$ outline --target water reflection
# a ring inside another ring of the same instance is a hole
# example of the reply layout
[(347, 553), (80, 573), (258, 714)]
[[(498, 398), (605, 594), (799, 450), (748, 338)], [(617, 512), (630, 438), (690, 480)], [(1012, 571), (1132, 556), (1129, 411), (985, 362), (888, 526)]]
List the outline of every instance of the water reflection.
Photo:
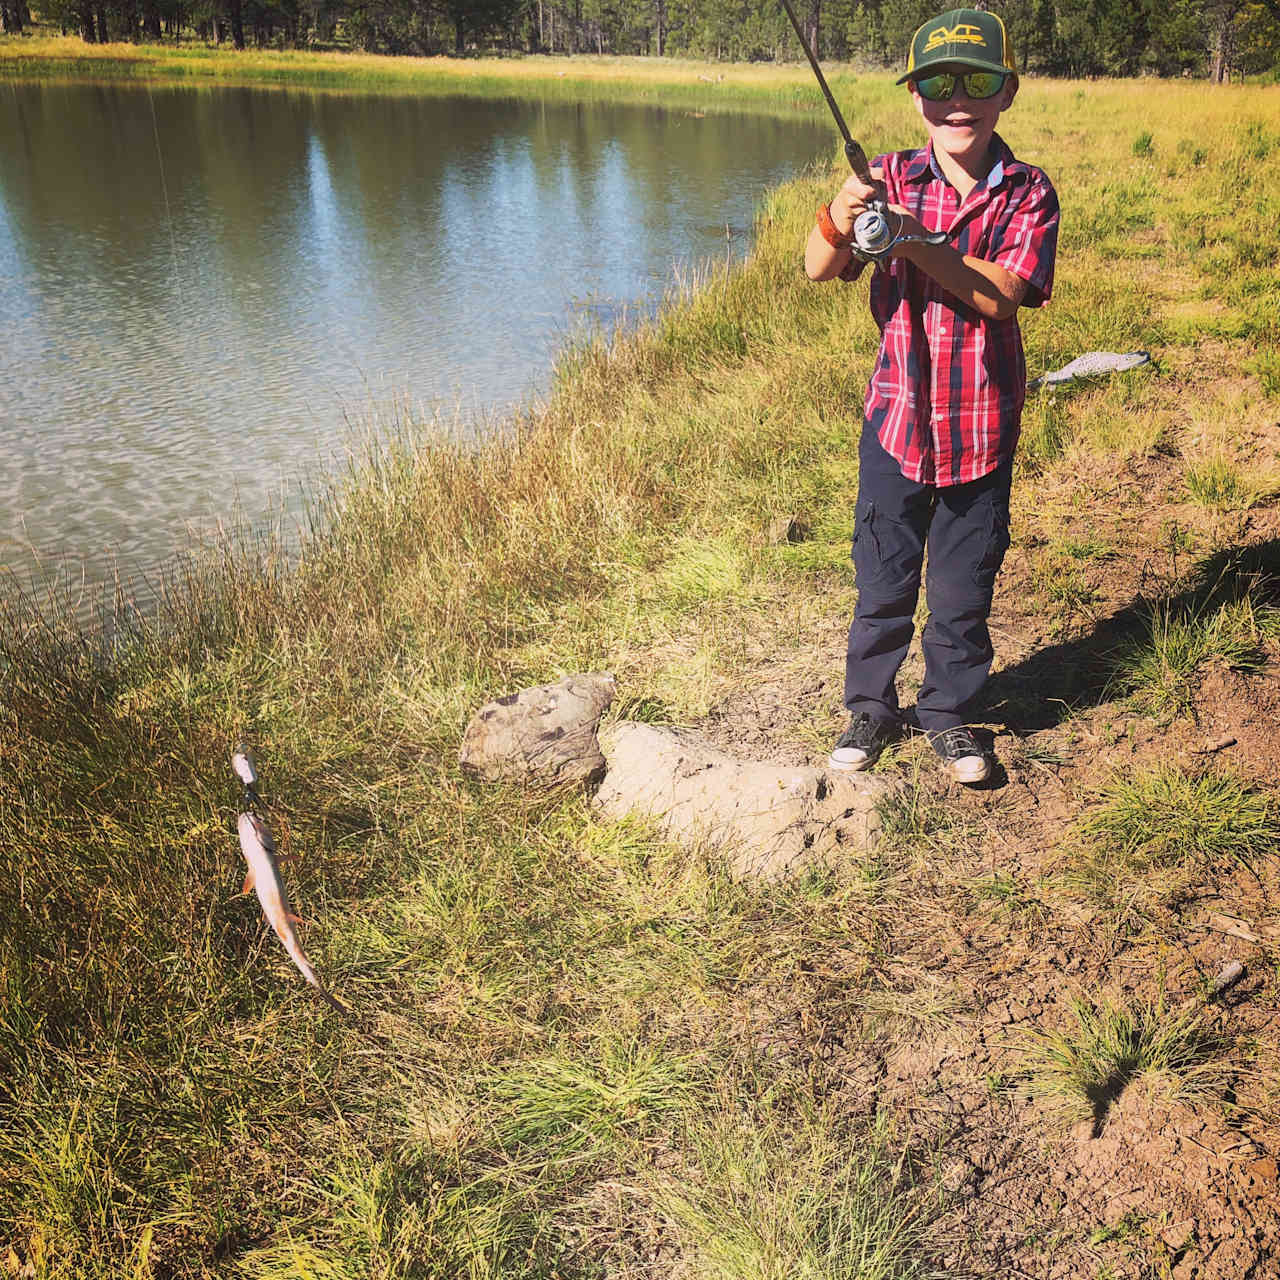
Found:
[(339, 448), (351, 417), (403, 398), (428, 409), (500, 410), (542, 383), (555, 350), (581, 319), (655, 301), (679, 269), (725, 251), (725, 227), (745, 228), (762, 191), (831, 147), (826, 128), (754, 118), (696, 117), (661, 110), (257, 91), (10, 83), (0, 93), (0, 310), (10, 363), (0, 386), (0, 563), (21, 574), (60, 555), (87, 562), (90, 579), (106, 576), (114, 554), (125, 569), (154, 567), (192, 530), (229, 516), (237, 499), (251, 518), (266, 510), (283, 485)]

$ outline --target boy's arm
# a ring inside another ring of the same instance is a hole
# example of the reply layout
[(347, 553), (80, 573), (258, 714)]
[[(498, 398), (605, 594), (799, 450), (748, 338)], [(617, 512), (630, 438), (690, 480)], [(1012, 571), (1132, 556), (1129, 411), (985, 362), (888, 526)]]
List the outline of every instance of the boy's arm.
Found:
[[(1056, 193), (1044, 175), (1033, 169), (1030, 183), (1022, 188), (1002, 233), (988, 249), (988, 259), (965, 254), (950, 245), (902, 244), (896, 251), (929, 275), (953, 296), (990, 320), (1011, 317), (1020, 305), (1041, 306), (1048, 302), (1052, 289), (1060, 209)], [(895, 205), (896, 211), (903, 215), (903, 231), (911, 234), (924, 230), (914, 217)]]
[[(1022, 302), (1028, 287), (1027, 281), (996, 263), (965, 254), (948, 244), (932, 245), (916, 242), (897, 246), (894, 255), (906, 258), (930, 276), (950, 294), (988, 319), (1002, 319), (1014, 314)], [(928, 234), (927, 229), (899, 205), (890, 207), (904, 218), (903, 232), (907, 234)]]
[[(812, 230), (806, 244), (804, 263), (807, 276), (813, 281), (824, 281), (838, 278), (850, 264), (852, 257), (851, 249), (837, 249), (828, 244), (816, 225)], [(852, 220), (845, 221), (838, 217), (833, 206), (832, 211), (832, 221), (840, 232), (847, 235), (852, 225)]]

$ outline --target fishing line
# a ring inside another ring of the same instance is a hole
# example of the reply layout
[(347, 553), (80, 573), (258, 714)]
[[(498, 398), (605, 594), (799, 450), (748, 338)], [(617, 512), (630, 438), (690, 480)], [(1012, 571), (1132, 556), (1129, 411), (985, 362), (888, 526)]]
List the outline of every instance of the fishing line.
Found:
[(167, 222), (171, 243), (173, 262), (175, 287), (181, 307), (185, 306), (180, 279), (175, 235), (158, 129), (158, 123), (152, 90), (148, 85), (148, 96), (153, 122), (153, 129)]

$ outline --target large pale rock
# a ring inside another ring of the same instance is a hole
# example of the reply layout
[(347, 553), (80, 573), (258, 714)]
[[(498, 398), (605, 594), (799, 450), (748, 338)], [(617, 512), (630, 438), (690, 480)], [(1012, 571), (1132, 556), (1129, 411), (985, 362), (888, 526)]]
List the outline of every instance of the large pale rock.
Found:
[(720, 848), (735, 876), (776, 879), (813, 863), (860, 856), (873, 846), (881, 831), (878, 804), (895, 786), (883, 778), (802, 767), (793, 768), (735, 759), (689, 732), (637, 723), (619, 722), (605, 728), (599, 737), (609, 768), (594, 800), (599, 810), (615, 820), (631, 815), (654, 819), (669, 838), (682, 843), (702, 842)]
[(606, 763), (597, 739), (600, 718), (615, 696), (615, 680), (611, 674), (575, 674), (549, 685), (533, 687), (486, 704), (473, 717), (465, 732), (460, 752), (460, 763), (465, 771), (485, 781), (518, 781), (547, 785), (584, 782), (602, 775)]

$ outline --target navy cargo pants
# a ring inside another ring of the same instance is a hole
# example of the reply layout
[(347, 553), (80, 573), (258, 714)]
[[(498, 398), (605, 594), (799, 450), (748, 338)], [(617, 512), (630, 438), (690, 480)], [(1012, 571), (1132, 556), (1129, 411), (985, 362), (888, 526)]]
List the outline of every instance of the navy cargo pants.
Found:
[(860, 444), (860, 476), (852, 554), (858, 596), (849, 635), (844, 701), (851, 714), (868, 713), (877, 721), (895, 723), (901, 718), (895, 679), (910, 645), (926, 544), (929, 552), (926, 590), (929, 618), (921, 637), (926, 672), (915, 706), (920, 727), (932, 733), (969, 723), (971, 707), (987, 679), (993, 654), (988, 627), (995, 578), (1008, 548), (1011, 462), (974, 481), (947, 487), (909, 481), (879, 442), (873, 428), (864, 424)]

